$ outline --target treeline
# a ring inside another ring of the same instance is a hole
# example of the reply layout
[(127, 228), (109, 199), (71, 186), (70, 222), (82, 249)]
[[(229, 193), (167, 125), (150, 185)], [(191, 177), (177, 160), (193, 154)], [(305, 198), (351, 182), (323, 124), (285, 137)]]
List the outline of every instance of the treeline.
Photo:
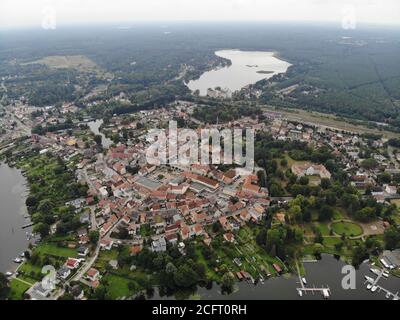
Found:
[(263, 113), (262, 112), (261, 109), (256, 107), (243, 106), (223, 105), (219, 105), (215, 106), (202, 106), (196, 107), (193, 113), (193, 117), (205, 123), (214, 124), (218, 122), (222, 123), (236, 120), (243, 117), (250, 117), (255, 118)]

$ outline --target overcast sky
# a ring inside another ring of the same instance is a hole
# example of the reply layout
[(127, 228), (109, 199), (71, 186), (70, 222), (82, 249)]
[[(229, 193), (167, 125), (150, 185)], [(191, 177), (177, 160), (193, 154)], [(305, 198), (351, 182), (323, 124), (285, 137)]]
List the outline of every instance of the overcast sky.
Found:
[(19, 27), (34, 26), (39, 27), (43, 24), (43, 20), (50, 16), (56, 18), (57, 25), (90, 23), (113, 22), (122, 23), (140, 21), (202, 20), (224, 21), (231, 20), (286, 21), (319, 21), (336, 22), (340, 24), (344, 17), (349, 15), (359, 23), (367, 22), (371, 23), (400, 24), (400, 0), (0, 0), (0, 27)]

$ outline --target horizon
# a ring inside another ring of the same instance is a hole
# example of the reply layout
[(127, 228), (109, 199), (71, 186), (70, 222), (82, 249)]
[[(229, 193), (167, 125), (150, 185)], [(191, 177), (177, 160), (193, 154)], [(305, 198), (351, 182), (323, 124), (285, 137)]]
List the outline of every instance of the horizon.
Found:
[(219, 0), (215, 1), (207, 0), (202, 1), (192, 0), (171, 0), (167, 1), (151, 0), (146, 1), (138, 0), (131, 1), (123, 0), (116, 0), (111, 3), (104, 0), (96, 1), (88, 0), (84, 2), (76, 0), (38, 0), (34, 1), (24, 0), (3, 0), (0, 4), (0, 29), (40, 28), (48, 20), (58, 26), (71, 26), (109, 24), (154, 23), (199, 22), (259, 22), (272, 23), (276, 22), (285, 23), (301, 22), (310, 23), (320, 22), (341, 25), (344, 20), (350, 21), (356, 25), (366, 24), (396, 26), (400, 25), (400, 3), (395, 0), (371, 0), (367, 2), (359, 0), (348, 1), (344, 0), (335, 1), (327, 0), (304, 0), (300, 1), (286, 0), (247, 0)]

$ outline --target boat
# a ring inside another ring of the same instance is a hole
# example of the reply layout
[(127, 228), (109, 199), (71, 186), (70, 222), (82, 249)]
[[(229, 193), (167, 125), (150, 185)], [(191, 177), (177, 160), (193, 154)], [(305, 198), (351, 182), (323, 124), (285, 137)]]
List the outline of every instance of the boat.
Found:
[(304, 285), (308, 284), (307, 283), (306, 279), (307, 278), (303, 277), (301, 279)]
[(365, 274), (365, 278), (368, 282), (372, 282), (370, 283), (374, 282), (374, 279), (366, 275)]
[(21, 263), (22, 261), (22, 259), (18, 257), (13, 260), (15, 263)]
[(380, 275), (380, 271), (376, 269), (372, 268), (370, 268), (370, 271), (376, 275)]
[(382, 275), (383, 277), (388, 278), (389, 277), (389, 273), (385, 271), (382, 273)]
[(370, 290), (372, 288), (372, 284), (368, 284), (367, 286), (367, 290)]
[(389, 291), (385, 296), (386, 299), (389, 299), (391, 295)]
[(25, 252), (23, 252), (19, 255), (23, 258), (25, 257)]
[(328, 299), (330, 297), (329, 290), (330, 289), (323, 289), (322, 292), (324, 299)]
[(377, 286), (372, 286), (371, 291), (371, 292), (375, 292), (378, 288)]
[(400, 297), (396, 296), (392, 299), (395, 300), (396, 300), (396, 301), (400, 299), (398, 298)]
[(4, 274), (8, 277), (9, 277), (13, 275), (13, 273), (9, 271)]
[(301, 298), (303, 294), (302, 290), (298, 290), (298, 293)]

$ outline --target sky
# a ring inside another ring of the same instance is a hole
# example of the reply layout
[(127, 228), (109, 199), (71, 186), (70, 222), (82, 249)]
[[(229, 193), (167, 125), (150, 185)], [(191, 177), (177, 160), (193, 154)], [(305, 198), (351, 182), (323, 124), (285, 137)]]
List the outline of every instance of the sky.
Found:
[(61, 25), (73, 25), (91, 23), (130, 23), (145, 21), (265, 21), (269, 22), (284, 21), (308, 21), (331, 22), (341, 24), (345, 21), (351, 21), (355, 23), (400, 24), (400, 0), (0, 0), (0, 28), (27, 27), (41, 27)]

